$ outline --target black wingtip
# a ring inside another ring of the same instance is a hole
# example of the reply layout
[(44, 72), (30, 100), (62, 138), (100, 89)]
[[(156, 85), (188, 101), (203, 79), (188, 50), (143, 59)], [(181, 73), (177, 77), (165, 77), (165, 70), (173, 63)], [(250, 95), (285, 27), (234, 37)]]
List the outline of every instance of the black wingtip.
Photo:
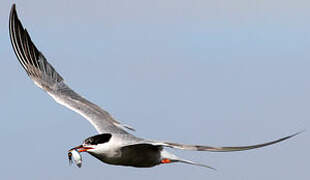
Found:
[(10, 29), (14, 28), (12, 27), (14, 22), (19, 20), (18, 19), (18, 18), (16, 10), (16, 6), (17, 5), (13, 4), (10, 11), (9, 18), (9, 27)]
[(11, 12), (12, 11), (16, 9), (16, 4), (14, 2), (11, 8)]
[(10, 20), (11, 18), (15, 13), (16, 15), (16, 4), (13, 4), (11, 8), (10, 15)]

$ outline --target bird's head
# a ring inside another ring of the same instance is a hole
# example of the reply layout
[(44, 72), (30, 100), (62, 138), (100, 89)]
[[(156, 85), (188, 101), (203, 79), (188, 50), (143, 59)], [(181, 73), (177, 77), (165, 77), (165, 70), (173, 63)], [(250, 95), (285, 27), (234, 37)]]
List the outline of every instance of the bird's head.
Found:
[(69, 150), (69, 152), (73, 150), (75, 150), (79, 152), (95, 152), (100, 146), (101, 145), (105, 143), (109, 142), (110, 138), (111, 140), (112, 135), (108, 133), (103, 133), (105, 134), (101, 134), (89, 137), (84, 140), (82, 145), (77, 146)]
[(80, 154), (82, 152), (88, 152), (93, 155), (98, 153), (102, 153), (102, 145), (106, 143), (111, 139), (112, 135), (110, 134), (100, 134), (88, 138), (84, 140), (83, 144), (75, 147), (71, 149), (68, 151), (68, 155), (69, 163), (72, 164), (72, 158), (77, 166), (80, 167), (81, 167), (82, 162), (82, 158)]

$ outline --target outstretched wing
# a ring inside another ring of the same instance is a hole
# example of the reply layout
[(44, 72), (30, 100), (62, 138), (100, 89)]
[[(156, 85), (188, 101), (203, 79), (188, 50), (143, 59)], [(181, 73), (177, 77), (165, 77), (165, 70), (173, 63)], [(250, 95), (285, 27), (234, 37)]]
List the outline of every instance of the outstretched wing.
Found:
[(26, 29), (24, 29), (16, 13), (15, 4), (14, 4), (11, 9), (9, 20), (9, 30), (11, 42), (16, 55), (20, 63), (27, 73), (29, 77), (33, 80), (36, 85), (44, 90), (51, 96), (59, 103), (78, 113), (87, 119), (96, 129), (100, 133), (127, 133), (123, 128), (125, 127), (129, 129), (134, 130), (130, 127), (122, 124), (112, 118), (110, 114), (102, 109), (98, 106), (94, 104), (82, 97), (71, 89), (65, 84), (63, 79), (46, 59), (43, 55), (36, 47), (33, 43)]
[(210, 146), (194, 145), (190, 145), (182, 144), (167, 142), (157, 142), (151, 144), (155, 145), (158, 145), (174, 148), (185, 150), (202, 151), (221, 152), (240, 151), (248, 150), (253, 149), (259, 148), (277, 143), (286, 140), (295, 136), (299, 134), (304, 131), (296, 133), (279, 139), (261, 144), (254, 145), (248, 146), (230, 147), (214, 147)]

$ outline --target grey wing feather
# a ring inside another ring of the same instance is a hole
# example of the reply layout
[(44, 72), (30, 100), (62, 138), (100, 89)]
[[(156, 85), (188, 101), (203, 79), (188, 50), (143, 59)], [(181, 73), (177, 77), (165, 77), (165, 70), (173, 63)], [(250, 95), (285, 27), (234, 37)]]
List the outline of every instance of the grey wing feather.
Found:
[(112, 133), (127, 133), (124, 129), (124, 127), (133, 130), (131, 127), (121, 124), (117, 121), (112, 118), (110, 114), (102, 109), (98, 106), (94, 104), (82, 97), (71, 89), (65, 84), (63, 79), (46, 59), (43, 55), (36, 47), (33, 43), (26, 29), (24, 29), (16, 13), (15, 4), (14, 4), (11, 9), (9, 20), (9, 30), (11, 42), (15, 53), (20, 63), (27, 73), (29, 77), (33, 80), (36, 85), (46, 91), (50, 95), (59, 103), (82, 115), (84, 117), (91, 122), (91, 123), (99, 133), (109, 132)]
[(182, 144), (167, 142), (154, 142), (151, 144), (156, 145), (160, 145), (172, 148), (182, 149), (185, 150), (202, 151), (221, 152), (240, 151), (248, 150), (253, 149), (259, 148), (277, 143), (286, 140), (295, 136), (303, 132), (304, 131), (301, 131), (296, 133), (279, 139), (272, 141), (260, 144), (248, 146), (229, 147), (217, 147), (198, 145), (190, 145)]

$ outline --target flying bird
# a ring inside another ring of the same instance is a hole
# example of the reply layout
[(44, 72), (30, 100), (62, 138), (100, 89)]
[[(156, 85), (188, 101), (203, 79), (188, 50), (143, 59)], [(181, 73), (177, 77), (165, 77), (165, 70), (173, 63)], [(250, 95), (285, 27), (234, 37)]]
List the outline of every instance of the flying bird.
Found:
[(300, 132), (269, 142), (250, 146), (228, 147), (216, 147), (200, 145), (191, 145), (152, 140), (137, 137), (126, 130), (135, 130), (131, 127), (117, 121), (106, 111), (95, 104), (89, 101), (71, 89), (65, 82), (62, 76), (58, 73), (37, 48), (31, 39), (29, 34), (20, 21), (17, 14), (15, 4), (13, 4), (10, 12), (9, 21), (9, 31), (11, 43), (18, 60), (28, 75), (36, 85), (45, 91), (57, 102), (78, 113), (88, 120), (94, 127), (97, 130), (98, 134), (84, 140), (82, 144), (73, 148), (68, 151), (69, 160), (72, 161), (72, 156), (80, 168), (82, 158), (78, 153), (86, 152), (103, 162), (114, 165), (119, 165), (137, 167), (152, 167), (157, 165), (180, 162), (214, 169), (210, 166), (180, 158), (166, 150), (166, 148), (175, 148), (184, 150), (201, 151), (226, 152), (235, 151), (241, 151), (259, 148), (283, 141), (299, 134)]

